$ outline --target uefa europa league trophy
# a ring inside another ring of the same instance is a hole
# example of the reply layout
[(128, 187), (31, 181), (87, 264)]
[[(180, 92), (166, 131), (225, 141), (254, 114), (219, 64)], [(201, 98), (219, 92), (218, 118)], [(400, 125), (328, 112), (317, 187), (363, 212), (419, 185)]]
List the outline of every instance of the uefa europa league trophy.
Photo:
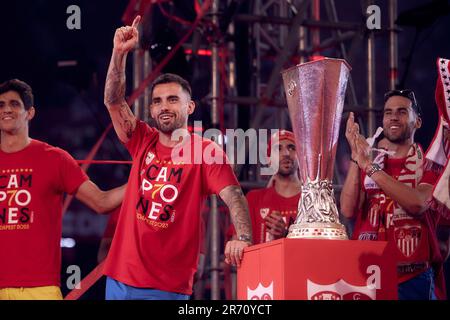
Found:
[(299, 164), (300, 176), (302, 184), (301, 195), (298, 208), (298, 215), (295, 222), (289, 229), (288, 238), (331, 239), (347, 239), (345, 228), (339, 221), (339, 217), (332, 186), (333, 170), (347, 82), (351, 68), (344, 60), (326, 58), (321, 60), (298, 65), (282, 72), (283, 81), (291, 120), (296, 141), (296, 147)]

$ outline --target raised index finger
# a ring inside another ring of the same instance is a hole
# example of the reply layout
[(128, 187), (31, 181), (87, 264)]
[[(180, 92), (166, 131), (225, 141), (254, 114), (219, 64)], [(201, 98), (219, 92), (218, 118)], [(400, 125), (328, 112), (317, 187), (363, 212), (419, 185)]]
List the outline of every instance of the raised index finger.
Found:
[(141, 18), (141, 16), (139, 15), (137, 16), (136, 16), (132, 24), (133, 29), (134, 28), (137, 28), (140, 22)]

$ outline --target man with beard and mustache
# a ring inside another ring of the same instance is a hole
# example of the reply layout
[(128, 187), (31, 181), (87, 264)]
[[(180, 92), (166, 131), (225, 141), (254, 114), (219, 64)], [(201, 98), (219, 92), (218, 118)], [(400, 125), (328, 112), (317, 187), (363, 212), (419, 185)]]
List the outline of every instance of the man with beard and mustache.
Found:
[[(132, 156), (133, 164), (111, 247), (105, 262), (104, 273), (107, 277), (106, 299), (187, 300), (192, 293), (193, 277), (196, 271), (202, 237), (201, 222), (201, 207), (208, 194), (219, 194), (229, 209), (233, 223), (237, 231), (238, 239), (227, 242), (225, 249), (225, 261), (239, 267), (243, 256), (243, 249), (252, 244), (252, 235), (247, 202), (223, 150), (212, 141), (187, 132), (188, 116), (194, 112), (195, 104), (191, 97), (191, 89), (189, 83), (178, 75), (164, 74), (155, 79), (150, 90), (150, 114), (156, 122), (157, 129), (151, 127), (135, 117), (125, 99), (125, 70), (127, 54), (136, 46), (139, 37), (137, 27), (140, 20), (139, 15), (130, 26), (117, 29), (114, 38), (114, 48), (106, 81), (104, 99), (117, 134)], [(215, 154), (214, 158), (224, 161), (211, 162), (203, 158), (199, 163), (196, 152), (199, 148), (203, 155), (208, 151)], [(172, 155), (181, 155), (179, 150), (195, 150), (192, 155), (183, 154), (181, 159)]]
[(425, 158), (422, 149), (414, 140), (415, 131), (420, 128), (422, 123), (420, 110), (412, 90), (394, 90), (385, 94), (383, 117), (383, 130), (384, 136), (372, 150), (376, 153), (373, 161), (370, 155), (371, 147), (364, 137), (360, 135), (358, 126), (354, 120), (354, 114), (350, 114), (346, 128), (346, 137), (351, 149), (351, 165), (341, 193), (341, 213), (348, 218), (356, 218), (353, 239), (364, 240), (389, 241), (394, 249), (398, 275), (398, 294), (400, 300), (423, 300), (436, 299), (434, 292), (434, 277), (432, 265), (439, 260), (439, 252), (436, 237), (436, 225), (440, 214), (433, 205), (432, 196), (433, 186), (438, 177), (437, 173), (424, 168)]
[[(267, 188), (249, 191), (246, 195), (249, 207), (249, 211), (252, 223), (253, 239), (254, 244), (264, 243), (287, 236), (288, 226), (293, 223), (297, 215), (298, 202), (300, 197), (301, 185), (298, 174), (298, 163), (294, 135), (291, 131), (281, 130), (271, 136), (270, 144), (268, 149), (270, 156), (270, 161), (278, 164), (278, 172), (271, 178)], [(235, 230), (231, 227), (228, 234), (233, 235)]]

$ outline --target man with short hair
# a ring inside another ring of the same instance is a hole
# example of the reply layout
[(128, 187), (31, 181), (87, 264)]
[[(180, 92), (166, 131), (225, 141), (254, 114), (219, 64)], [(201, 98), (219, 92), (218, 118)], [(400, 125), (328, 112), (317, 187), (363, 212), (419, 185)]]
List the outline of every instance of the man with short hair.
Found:
[(71, 156), (65, 151), (29, 137), (29, 123), (35, 115), (34, 97), (30, 86), (19, 80), (10, 80), (0, 84), (0, 237), (0, 300), (27, 300), (31, 299), (44, 300), (62, 299), (60, 288), (61, 249), (60, 244), (62, 229), (62, 202), (64, 193), (74, 194), (75, 197), (99, 213), (103, 213), (117, 207), (122, 201), (124, 186), (105, 192), (100, 190), (86, 175)]
[[(246, 196), (248, 203), (250, 216), (252, 223), (253, 240), (254, 244), (258, 244), (267, 242), (285, 237), (288, 232), (288, 227), (296, 220), (301, 189), (301, 184), (298, 174), (298, 162), (294, 135), (291, 131), (285, 130), (281, 130), (271, 136), (268, 151), (271, 163), (278, 163), (278, 170), (271, 178), (268, 187), (249, 191)], [(227, 234), (233, 236), (235, 232), (232, 226)]]
[[(238, 235), (238, 240), (229, 241), (225, 248), (226, 261), (239, 266), (243, 255), (243, 249), (252, 244), (251, 227), (246, 200), (222, 149), (212, 141), (187, 132), (188, 116), (194, 112), (195, 104), (191, 97), (191, 88), (185, 79), (173, 74), (163, 74), (152, 83), (150, 113), (156, 124), (156, 129), (137, 119), (125, 100), (125, 69), (127, 53), (137, 45), (139, 15), (130, 26), (117, 29), (114, 38), (114, 47), (105, 87), (105, 101), (118, 137), (132, 155), (133, 163), (124, 200), (118, 220), (113, 241), (105, 263), (104, 273), (107, 277), (106, 299), (187, 300), (192, 293), (193, 277), (197, 267), (201, 241), (201, 205), (208, 194), (219, 194), (228, 207)], [(205, 161), (205, 153), (220, 161)]]
[(353, 238), (360, 240), (374, 240), (387, 241), (393, 244), (397, 264), (399, 286), (398, 291), (400, 300), (422, 300), (435, 299), (434, 288), (434, 277), (431, 264), (439, 259), (435, 232), (439, 213), (430, 207), (433, 187), (437, 177), (437, 172), (424, 170), (425, 157), (422, 149), (414, 140), (414, 134), (421, 126), (420, 110), (413, 92), (409, 90), (394, 90), (386, 93), (383, 114), (383, 128), (384, 138), (376, 145), (378, 154), (373, 161), (370, 156), (371, 147), (360, 134), (358, 125), (354, 121), (353, 112), (347, 121), (346, 134), (351, 150), (351, 165), (341, 193), (341, 213), (348, 218), (357, 217)]
[(436, 201), (441, 213), (441, 218), (439, 221), (437, 229), (437, 236), (442, 259), (442, 267), (437, 266), (436, 279), (436, 295), (441, 300), (447, 300), (445, 287), (444, 270), (443, 266), (450, 254), (450, 157), (450, 84), (448, 80), (450, 75), (450, 60), (438, 57), (436, 61), (437, 73), (437, 77), (435, 93), (435, 100), (438, 111), (438, 122), (434, 136), (426, 153), (426, 157), (428, 161), (427, 165), (440, 173), (440, 176), (435, 185), (433, 191), (433, 196)]

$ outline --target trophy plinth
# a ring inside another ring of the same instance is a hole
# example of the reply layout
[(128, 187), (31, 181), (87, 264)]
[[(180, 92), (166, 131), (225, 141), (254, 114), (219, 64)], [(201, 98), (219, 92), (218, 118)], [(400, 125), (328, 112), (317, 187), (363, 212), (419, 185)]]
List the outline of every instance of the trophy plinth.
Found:
[(282, 72), (287, 102), (297, 146), (296, 150), (299, 164), (300, 179), (302, 183), (301, 197), (299, 202), (297, 219), (289, 229), (288, 238), (337, 239), (343, 240), (348, 239), (345, 228), (340, 222), (332, 185), (334, 164), (347, 82), (351, 68), (343, 59), (325, 59), (298, 65)]

